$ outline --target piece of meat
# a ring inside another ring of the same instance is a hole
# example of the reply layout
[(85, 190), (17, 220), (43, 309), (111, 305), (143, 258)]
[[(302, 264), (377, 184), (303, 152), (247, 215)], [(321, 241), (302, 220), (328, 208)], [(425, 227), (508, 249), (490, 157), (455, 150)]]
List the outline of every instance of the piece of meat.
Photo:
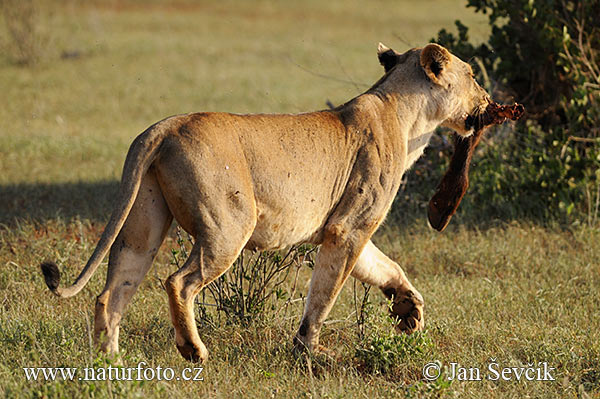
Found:
[(467, 129), (473, 128), (477, 131), (494, 124), (500, 124), (504, 122), (508, 119), (515, 120), (519, 119), (524, 114), (524, 108), (521, 104), (507, 105), (500, 105), (494, 102), (490, 102), (483, 113), (475, 116), (469, 116), (464, 123)]
[(507, 105), (500, 105), (492, 101), (481, 114), (474, 116), (469, 116), (465, 122), (466, 129), (474, 128), (474, 133), (468, 137), (464, 137), (454, 134), (454, 142), (455, 150), (448, 169), (437, 188), (436, 192), (428, 204), (428, 217), (430, 225), (438, 231), (443, 231), (456, 211), (468, 187), (468, 175), (470, 163), (473, 153), (481, 138), (485, 127), (495, 124), (501, 124), (508, 119), (515, 120), (519, 119), (524, 113), (524, 108), (521, 104)]

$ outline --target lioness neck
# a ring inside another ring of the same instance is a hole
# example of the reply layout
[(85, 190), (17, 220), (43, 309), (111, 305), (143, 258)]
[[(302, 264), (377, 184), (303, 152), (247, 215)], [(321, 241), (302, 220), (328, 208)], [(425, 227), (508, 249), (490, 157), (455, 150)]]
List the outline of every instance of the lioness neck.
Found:
[(402, 153), (404, 161), (403, 170), (409, 169), (423, 153), (428, 144), (435, 129), (441, 121), (431, 120), (432, 111), (425, 95), (416, 92), (407, 94), (384, 90), (376, 87), (357, 97), (342, 107), (350, 108), (363, 119), (363, 123), (371, 124), (376, 121), (380, 124), (389, 140), (397, 142), (396, 148)]

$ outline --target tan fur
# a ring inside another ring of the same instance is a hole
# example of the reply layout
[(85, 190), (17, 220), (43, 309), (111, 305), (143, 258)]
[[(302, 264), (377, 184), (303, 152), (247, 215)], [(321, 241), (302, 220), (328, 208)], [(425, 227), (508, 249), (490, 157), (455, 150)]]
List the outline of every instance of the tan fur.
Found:
[(244, 248), (261, 250), (279, 248), (304, 241), (320, 245), (304, 313), (295, 341), (298, 346), (317, 351), (320, 329), (349, 274), (380, 288), (394, 301), (390, 311), (399, 319), (399, 329), (408, 332), (423, 329), (423, 299), (399, 267), (374, 246), (370, 238), (384, 218), (398, 189), (403, 174), (423, 152), (435, 127), (441, 124), (454, 128), (462, 135), (471, 134), (465, 128), (465, 117), (488, 103), (488, 95), (474, 81), (470, 67), (440, 46), (433, 45), (399, 54), (380, 44), (379, 57), (387, 72), (370, 90), (335, 109), (295, 115), (239, 115), (220, 113), (197, 113), (172, 117), (156, 124), (136, 138), (130, 149), (124, 168), (119, 202), (92, 257), (73, 286), (58, 288), (59, 271), (53, 263), (43, 265), (46, 281), (58, 296), (72, 296), (84, 286), (110, 247), (109, 269), (106, 285), (96, 303), (95, 336), (103, 351), (118, 351), (118, 325), (127, 304), (149, 268), (173, 218), (196, 239), (190, 256), (182, 268), (169, 277), (166, 284), (172, 321), (175, 327), (177, 348), (185, 358), (205, 361), (208, 353), (197, 332), (193, 315), (193, 300), (200, 290), (227, 270)]

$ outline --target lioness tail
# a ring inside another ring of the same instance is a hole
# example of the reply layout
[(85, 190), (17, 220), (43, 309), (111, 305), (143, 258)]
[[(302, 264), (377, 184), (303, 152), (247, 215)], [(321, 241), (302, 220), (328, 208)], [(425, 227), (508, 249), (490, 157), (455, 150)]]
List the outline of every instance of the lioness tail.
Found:
[(110, 219), (94, 251), (83, 270), (71, 286), (64, 288), (59, 287), (60, 279), (60, 273), (56, 264), (52, 262), (45, 262), (40, 265), (47, 286), (56, 295), (64, 298), (74, 296), (84, 287), (96, 270), (112, 245), (123, 226), (135, 201), (142, 179), (155, 157), (166, 130), (167, 123), (162, 121), (147, 129), (135, 139), (129, 149), (125, 162), (117, 201)]

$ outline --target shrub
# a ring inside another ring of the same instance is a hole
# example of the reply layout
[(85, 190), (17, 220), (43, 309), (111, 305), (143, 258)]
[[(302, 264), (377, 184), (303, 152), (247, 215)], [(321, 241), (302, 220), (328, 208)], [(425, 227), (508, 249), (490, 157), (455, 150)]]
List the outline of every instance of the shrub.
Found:
[[(461, 207), (476, 219), (497, 217), (504, 218), (523, 218), (569, 222), (586, 217), (589, 224), (598, 223), (598, 206), (600, 199), (600, 17), (600, 5), (598, 1), (577, 2), (573, 1), (495, 0), (468, 0), (467, 6), (488, 15), (491, 28), (490, 36), (484, 43), (476, 45), (469, 42), (468, 27), (456, 20), (457, 35), (441, 29), (435, 41), (445, 46), (461, 58), (471, 61), (480, 80), (499, 102), (523, 102), (527, 111), (525, 117), (511, 130), (501, 126), (494, 134), (489, 131), (476, 156), (471, 175), (471, 187)], [(441, 173), (450, 155), (446, 153), (434, 163), (434, 174)]]
[(292, 246), (287, 251), (242, 252), (232, 267), (229, 273), (225, 274), (208, 286), (199, 304), (201, 318), (210, 319), (206, 306), (214, 304), (216, 311), (226, 317), (227, 322), (235, 321), (245, 324), (258, 320), (264, 319), (267, 314), (274, 315), (268, 311), (276, 311), (286, 306), (292, 298), (293, 294), (284, 289), (283, 285), (292, 270), (300, 268), (304, 262), (312, 263), (312, 254), (315, 248), (304, 245), (302, 246)]
[[(313, 255), (316, 248), (308, 245), (293, 246), (286, 251), (242, 252), (228, 271), (203, 289), (196, 301), (199, 309), (200, 323), (211, 325), (215, 323), (215, 316), (220, 320), (223, 315), (227, 323), (235, 322), (246, 324), (259, 320), (263, 320), (267, 311), (276, 311), (288, 305), (295, 292), (295, 282), (291, 292), (283, 289), (283, 285), (292, 270), (296, 269), (296, 279), (298, 270), (303, 264), (313, 265)], [(188, 247), (193, 243), (192, 238), (188, 235), (184, 238), (178, 226), (176, 232), (179, 249), (172, 249), (172, 264), (181, 267), (188, 254)]]
[(368, 371), (374, 373), (385, 373), (391, 370), (395, 367), (401, 367), (409, 360), (413, 362), (417, 359), (423, 360), (433, 353), (434, 347), (431, 338), (425, 333), (415, 333), (410, 335), (404, 334), (398, 334), (393, 331), (386, 333), (379, 333), (370, 337), (365, 346), (356, 348), (356, 357), (367, 372)]
[(49, 42), (51, 32), (46, 24), (48, 16), (47, 10), (40, 0), (0, 0), (0, 11), (3, 17), (5, 34), (2, 35), (2, 40), (0, 43), (0, 49), (4, 52), (11, 62), (22, 65), (32, 65), (40, 61), (43, 56)]

